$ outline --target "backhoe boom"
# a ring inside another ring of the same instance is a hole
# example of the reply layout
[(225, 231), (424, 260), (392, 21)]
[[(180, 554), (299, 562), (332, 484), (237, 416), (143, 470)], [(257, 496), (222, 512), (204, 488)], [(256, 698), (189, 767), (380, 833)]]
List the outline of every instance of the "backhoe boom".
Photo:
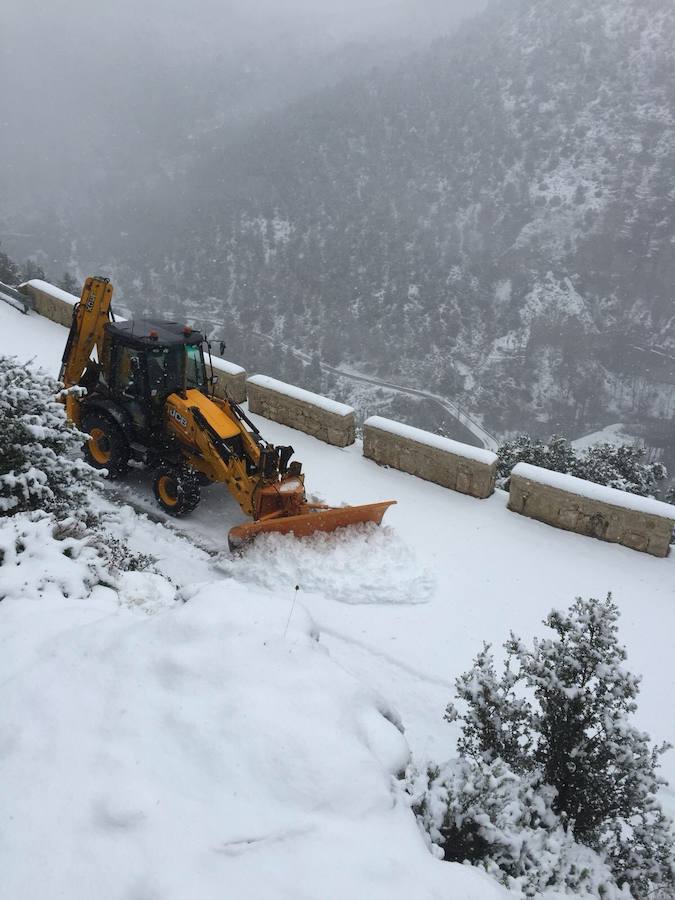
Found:
[(113, 287), (108, 278), (95, 276), (86, 278), (82, 291), (80, 300), (75, 309), (69, 334), (63, 356), (59, 379), (68, 388), (79, 383), (90, 360), (94, 347), (96, 347), (98, 359), (101, 359), (105, 324), (112, 319), (111, 300), (113, 292)]

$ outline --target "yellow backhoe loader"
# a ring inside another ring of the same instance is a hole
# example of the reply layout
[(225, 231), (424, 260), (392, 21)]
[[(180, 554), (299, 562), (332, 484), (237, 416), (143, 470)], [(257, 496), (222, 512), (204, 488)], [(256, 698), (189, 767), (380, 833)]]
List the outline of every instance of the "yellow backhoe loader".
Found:
[(154, 469), (153, 492), (162, 509), (173, 515), (185, 515), (198, 505), (202, 485), (214, 482), (225, 483), (245, 515), (254, 520), (231, 528), (228, 537), (231, 550), (241, 546), (262, 532), (292, 533), (301, 536), (364, 522), (379, 523), (392, 501), (357, 506), (334, 508), (307, 502), (301, 463), (291, 460), (293, 447), (270, 445), (237, 403), (213, 396), (214, 377), (207, 375), (204, 353), (211, 350), (203, 334), (175, 322), (154, 320), (115, 321), (111, 308), (113, 287), (107, 278), (87, 277), (73, 317), (62, 361), (60, 379), (67, 388), (78, 384), (86, 389), (85, 395), (70, 394), (65, 401), (69, 419), (90, 436), (84, 450), (91, 464), (115, 478), (124, 474), (131, 458)]

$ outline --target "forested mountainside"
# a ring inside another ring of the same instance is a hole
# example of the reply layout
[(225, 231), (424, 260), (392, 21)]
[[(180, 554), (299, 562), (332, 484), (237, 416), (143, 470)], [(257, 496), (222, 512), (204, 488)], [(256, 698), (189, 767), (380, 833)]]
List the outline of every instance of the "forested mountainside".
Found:
[(465, 390), (471, 406), (495, 429), (592, 426), (621, 416), (670, 415), (671, 389), (658, 386), (662, 376), (626, 354), (628, 344), (675, 352), (673, 213), (675, 206), (675, 7), (670, 0), (536, 0), (506, 2), (392, 71), (386, 67), (324, 91), (260, 125), (225, 153), (213, 148), (191, 172), (186, 187), (186, 220), (138, 285), (145, 302), (169, 295), (177, 309), (186, 295), (200, 300), (193, 309), (242, 329), (260, 331), (306, 351), (318, 350), (327, 363), (352, 362), (387, 376), (427, 385), (453, 398)]
[[(503, 0), (456, 32), (396, 65), (386, 62), (366, 71), (360, 53), (351, 78), (329, 87), (317, 77), (315, 94), (234, 129), (218, 123), (184, 135), (190, 149), (170, 164), (156, 156), (154, 180), (141, 177), (119, 190), (85, 193), (87, 204), (62, 205), (57, 221), (12, 219), (13, 228), (50, 236), (38, 260), (55, 279), (65, 268), (112, 273), (118, 298), (132, 309), (193, 314), (200, 321), (222, 322), (231, 355), (249, 367), (300, 381), (317, 370), (317, 358), (437, 392), (482, 416), (492, 431), (577, 432), (620, 420), (632, 423), (672, 418), (675, 406), (675, 241), (675, 7), (671, 0)], [(314, 367), (303, 372), (288, 347), (316, 356)], [(351, 50), (325, 65), (343, 71)], [(182, 134), (180, 104), (172, 128)], [(256, 333), (274, 337), (276, 347), (260, 339)]]

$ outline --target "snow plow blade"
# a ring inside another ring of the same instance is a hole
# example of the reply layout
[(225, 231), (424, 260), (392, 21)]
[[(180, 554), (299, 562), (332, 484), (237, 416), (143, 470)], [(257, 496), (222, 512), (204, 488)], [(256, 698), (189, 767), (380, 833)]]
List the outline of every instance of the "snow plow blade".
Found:
[(377, 503), (334, 508), (307, 504), (308, 512), (289, 516), (272, 516), (250, 523), (246, 523), (233, 527), (228, 534), (229, 550), (236, 550), (250, 542), (261, 533), (293, 534), (297, 537), (306, 537), (318, 532), (331, 532), (339, 528), (370, 522), (379, 525), (386, 510), (397, 501), (385, 501)]

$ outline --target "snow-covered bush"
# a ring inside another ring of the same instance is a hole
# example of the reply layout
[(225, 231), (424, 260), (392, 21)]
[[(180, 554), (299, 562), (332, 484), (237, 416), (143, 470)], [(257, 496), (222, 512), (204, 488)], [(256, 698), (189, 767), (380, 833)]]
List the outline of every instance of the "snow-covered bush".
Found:
[(508, 488), (508, 480), (513, 467), (519, 462), (524, 462), (554, 471), (568, 473), (572, 470), (575, 460), (575, 452), (568, 440), (554, 434), (546, 444), (539, 439), (526, 434), (521, 434), (513, 439), (504, 441), (499, 446), (497, 452), (498, 459), (497, 468), (497, 483), (499, 487)]
[(595, 851), (577, 842), (553, 809), (555, 790), (544, 784), (538, 774), (518, 775), (499, 758), (491, 762), (464, 758), (439, 767), (409, 772), (408, 785), (414, 810), (435, 854), (453, 862), (468, 862), (483, 869), (511, 890), (525, 897), (544, 893), (548, 889), (577, 896), (602, 896), (607, 900), (625, 896), (617, 887), (610, 869)]
[(124, 540), (112, 537), (108, 534), (97, 531), (95, 537), (95, 545), (101, 555), (106, 561), (112, 572), (136, 572), (155, 571), (154, 565), (157, 560), (151, 555), (132, 551)]
[[(623, 668), (627, 652), (618, 642), (618, 610), (609, 595), (604, 601), (578, 598), (567, 613), (553, 610), (544, 621), (555, 637), (535, 640), (530, 648), (513, 633), (505, 645), (506, 657), (503, 672), (498, 676), (488, 645), (477, 656), (473, 668), (455, 681), (459, 707), (450, 703), (445, 718), (462, 723), (459, 753), (472, 764), (461, 772), (483, 784), (484, 808), (460, 820), (485, 840), (480, 858), (486, 867), (491, 859), (511, 878), (509, 866), (502, 869), (496, 857), (488, 822), (493, 822), (502, 782), (494, 776), (494, 767), (504, 765), (522, 781), (515, 790), (521, 804), (531, 788), (539, 805), (550, 809), (573, 840), (596, 851), (611, 869), (617, 885), (626, 885), (637, 898), (662, 888), (675, 888), (672, 822), (662, 813), (657, 794), (663, 780), (656, 774), (659, 758), (668, 746), (652, 747), (648, 737), (629, 721), (635, 711), (640, 679)], [(527, 827), (557, 829), (546, 813), (526, 822)], [(457, 805), (448, 802), (446, 830), (452, 831)], [(563, 869), (559, 870), (561, 885), (566, 883)]]
[(114, 577), (93, 542), (92, 536), (79, 537), (69, 533), (72, 529), (56, 522), (54, 516), (38, 511), (31, 511), (0, 519), (0, 566), (2, 571), (0, 602), (7, 597), (33, 596), (52, 599), (62, 597), (81, 599), (89, 597), (93, 588), (98, 585), (114, 586)]
[(653, 495), (658, 488), (658, 483), (667, 477), (667, 470), (661, 463), (644, 463), (645, 450), (638, 446), (625, 444), (616, 446), (606, 443), (593, 445), (578, 456), (572, 474), (596, 483), (605, 485), (643, 496)]
[(525, 462), (554, 471), (572, 475), (596, 483), (612, 487), (643, 496), (652, 495), (658, 487), (658, 483), (667, 477), (667, 471), (661, 463), (645, 463), (644, 450), (638, 446), (625, 444), (617, 446), (607, 443), (597, 444), (577, 453), (566, 438), (554, 435), (547, 443), (524, 434), (502, 443), (498, 451), (497, 485), (507, 490), (511, 471), (518, 462)]
[(69, 515), (84, 519), (91, 515), (88, 500), (89, 489), (96, 483), (97, 474), (81, 457), (81, 447), (85, 436), (67, 422), (64, 406), (56, 399), (61, 385), (43, 373), (33, 371), (12, 358), (0, 357), (0, 515), (10, 515), (23, 510), (44, 510), (60, 516)]

